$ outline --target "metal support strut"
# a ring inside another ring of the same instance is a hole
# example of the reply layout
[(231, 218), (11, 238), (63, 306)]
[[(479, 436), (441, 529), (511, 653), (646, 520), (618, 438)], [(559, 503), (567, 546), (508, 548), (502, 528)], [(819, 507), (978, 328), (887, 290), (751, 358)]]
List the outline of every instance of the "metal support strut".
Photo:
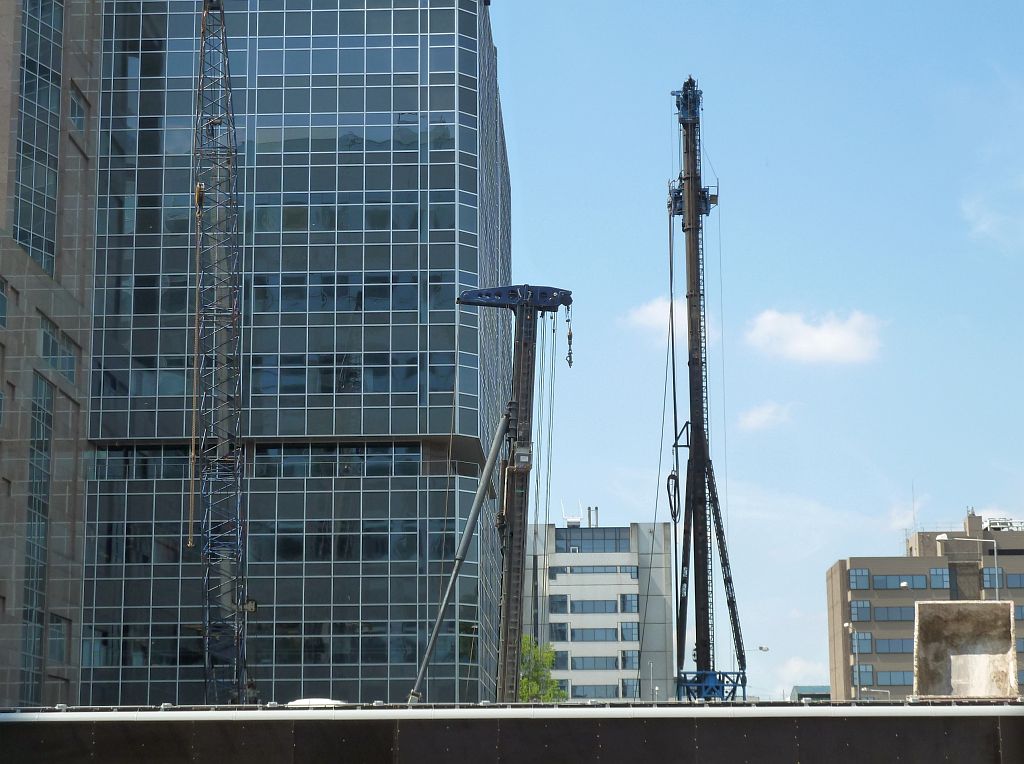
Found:
[(456, 586), (456, 582), (471, 545), (483, 503), (487, 496), (490, 485), (490, 478), (495, 466), (508, 429), (510, 416), (507, 411), (501, 417), (482, 471), (481, 476), (460, 544), (455, 556), (453, 568), (446, 589), (438, 606), (438, 610), (418, 672), (414, 685), (409, 695), (408, 703), (418, 702), (422, 694), (420, 690), (445, 616)]

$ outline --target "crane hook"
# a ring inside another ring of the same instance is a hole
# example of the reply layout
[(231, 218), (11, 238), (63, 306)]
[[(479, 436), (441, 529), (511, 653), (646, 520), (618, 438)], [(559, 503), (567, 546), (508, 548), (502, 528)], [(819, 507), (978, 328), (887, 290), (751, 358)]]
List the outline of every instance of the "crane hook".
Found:
[(573, 364), (573, 353), (572, 346), (573, 336), (571, 320), (571, 304), (566, 307), (566, 316), (568, 348), (566, 359), (569, 367), (571, 368)]
[(666, 486), (668, 495), (669, 507), (673, 523), (678, 524), (680, 516), (680, 493), (678, 472), (674, 469), (672, 469), (666, 481)]

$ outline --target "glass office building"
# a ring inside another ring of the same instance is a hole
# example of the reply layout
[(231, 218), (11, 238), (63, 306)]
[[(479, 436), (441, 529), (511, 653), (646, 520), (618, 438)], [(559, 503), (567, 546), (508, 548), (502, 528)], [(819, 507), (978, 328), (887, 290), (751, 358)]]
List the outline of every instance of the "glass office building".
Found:
[[(510, 281), (509, 184), (487, 7), (476, 0), (225, 0), (239, 149), (244, 271), (243, 379), (248, 478), (248, 583), (259, 610), (249, 618), (248, 667), (262, 701), (302, 698), (405, 701), (480, 474), (486, 446), (509, 393), (511, 330), (509, 315), (454, 305), (458, 290)], [(187, 548), (191, 365), (190, 148), (198, 23), (197, 0), (104, 0), (94, 340), (90, 434), (99, 452), (89, 481), (81, 703), (92, 704), (202, 703), (203, 673), (200, 632), (202, 584), (198, 547)], [(490, 500), (428, 676), (426, 701), (477, 701), (494, 695), (500, 557)]]

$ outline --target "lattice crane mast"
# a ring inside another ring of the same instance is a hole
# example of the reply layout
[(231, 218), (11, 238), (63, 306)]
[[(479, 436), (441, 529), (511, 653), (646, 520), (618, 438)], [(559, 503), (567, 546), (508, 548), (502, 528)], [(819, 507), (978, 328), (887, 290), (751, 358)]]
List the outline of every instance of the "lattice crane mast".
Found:
[(206, 703), (241, 703), (250, 701), (245, 662), (246, 614), (255, 604), (246, 599), (245, 559), (244, 448), (241, 439), (241, 259), (238, 229), (236, 139), (223, 0), (206, 0), (202, 3), (193, 143), (193, 170), (195, 217), (195, 304), (193, 350), (193, 395), (188, 546), (194, 546), (193, 530), (197, 487), (201, 511), (201, 557), (203, 568), (202, 631)]
[[(497, 522), (502, 544), (503, 562), (501, 585), (497, 702), (517, 703), (523, 620), (522, 612), (528, 523), (529, 477), (532, 464), (532, 430), (538, 315), (547, 312), (555, 313), (564, 305), (570, 322), (572, 298), (570, 291), (556, 288), (520, 285), (488, 289), (468, 290), (461, 293), (457, 302), (464, 305), (506, 308), (514, 312), (515, 328), (511, 398), (498, 424), (460, 544), (455, 556), (455, 562), (409, 699), (411, 703), (420, 699), (420, 690), (458, 575), (469, 549), (482, 505), (488, 491), (492, 472), (504, 445), (506, 456), (501, 471), (501, 495)], [(570, 323), (567, 361), (572, 365), (572, 332)]]
[[(745, 699), (746, 661), (720, 505), (709, 448), (707, 346), (704, 281), (703, 218), (717, 202), (717, 194), (702, 185), (700, 133), (701, 92), (691, 76), (680, 91), (674, 91), (682, 148), (682, 169), (669, 194), (670, 266), (674, 255), (672, 218), (681, 217), (685, 243), (689, 421), (681, 429), (675, 413), (674, 470), (668, 481), (673, 520), (679, 520), (679, 449), (688, 448), (683, 509), (683, 548), (679, 579), (677, 623), (677, 698), (734, 700), (739, 690)], [(737, 671), (716, 671), (713, 596), (713, 546), (716, 539), (736, 657)], [(695, 643), (695, 671), (684, 671), (689, 581), (692, 576), (694, 591)], [(674, 319), (671, 331), (673, 371), (673, 401), (676, 412)]]

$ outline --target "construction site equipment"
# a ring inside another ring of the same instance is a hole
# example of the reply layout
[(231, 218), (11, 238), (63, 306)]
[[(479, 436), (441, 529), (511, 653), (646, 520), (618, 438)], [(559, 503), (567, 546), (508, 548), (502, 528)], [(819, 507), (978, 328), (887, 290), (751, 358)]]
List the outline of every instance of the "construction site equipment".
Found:
[[(700, 116), (702, 94), (692, 76), (674, 93), (680, 134), (682, 166), (678, 179), (671, 185), (668, 202), (670, 259), (670, 282), (674, 280), (673, 218), (680, 217), (685, 240), (689, 421), (680, 428), (676, 390), (674, 285), (670, 301), (671, 320), (670, 337), (673, 370), (674, 454), (675, 468), (669, 479), (670, 503), (675, 524), (679, 521), (679, 449), (688, 448), (683, 509), (683, 547), (679, 579), (677, 625), (677, 698), (693, 700), (734, 700), (739, 691), (745, 699), (746, 661), (721, 511), (709, 446), (706, 313), (705, 306), (703, 234), (703, 218), (717, 202), (717, 193), (702, 185), (701, 170)], [(713, 599), (713, 543), (716, 539), (734, 644), (737, 671), (716, 671)], [(688, 593), (691, 570), (691, 542), (695, 624), (695, 671), (684, 671)]]
[(1009, 601), (919, 601), (915, 603), (914, 671), (914, 694), (920, 698), (1016, 698), (1018, 694), (1017, 655), (1013, 601)]
[(246, 598), (245, 559), (244, 449), (241, 439), (241, 259), (239, 242), (235, 120), (232, 103), (223, 0), (204, 0), (202, 8), (193, 150), (193, 170), (195, 217), (195, 306), (193, 346), (193, 408), (191, 442), (188, 546), (194, 546), (193, 531), (197, 484), (201, 513), (201, 556), (203, 572), (202, 632), (205, 672), (206, 703), (240, 703), (248, 700), (245, 658), (246, 616), (256, 605)]
[[(506, 453), (502, 463), (500, 498), (497, 522), (502, 544), (503, 563), (501, 585), (497, 701), (517, 702), (523, 618), (522, 610), (528, 521), (529, 477), (532, 464), (532, 427), (538, 315), (547, 312), (556, 313), (563, 305), (571, 318), (572, 295), (568, 290), (527, 285), (504, 287), (463, 291), (456, 302), (463, 305), (506, 308), (513, 311), (515, 323), (512, 387), (510, 401), (498, 424), (445, 592), (439, 605), (437, 614), (409, 701), (414, 702), (421, 698), (421, 687), (458, 575), (472, 539), (483, 502), (487, 496), (493, 470), (503, 445)], [(567, 360), (571, 359), (571, 323), (569, 349)]]

